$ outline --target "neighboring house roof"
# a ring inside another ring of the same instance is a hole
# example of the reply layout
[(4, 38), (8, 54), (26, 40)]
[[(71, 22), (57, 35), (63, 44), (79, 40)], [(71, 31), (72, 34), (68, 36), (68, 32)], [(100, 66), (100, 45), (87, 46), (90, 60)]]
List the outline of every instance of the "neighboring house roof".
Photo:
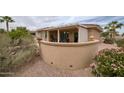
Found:
[(99, 30), (100, 31), (102, 31), (102, 29), (99, 25), (93, 24), (70, 24), (66, 25), (54, 26), (42, 28), (37, 30), (38, 31), (51, 30), (61, 29), (71, 27), (79, 27), (79, 26), (84, 28), (88, 28), (86, 29), (91, 28), (95, 28)]

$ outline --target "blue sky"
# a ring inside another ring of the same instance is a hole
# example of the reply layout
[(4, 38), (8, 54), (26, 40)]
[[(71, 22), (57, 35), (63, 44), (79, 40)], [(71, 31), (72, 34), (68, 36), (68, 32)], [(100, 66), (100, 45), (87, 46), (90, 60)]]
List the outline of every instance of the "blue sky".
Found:
[[(17, 26), (25, 26), (29, 29), (34, 30), (41, 28), (53, 26), (56, 26), (63, 25), (76, 23), (93, 24), (97, 24), (103, 26), (112, 21), (116, 21), (115, 20), (120, 22), (123, 23), (124, 23), (124, 16), (12, 16), (12, 17), (15, 21), (15, 23), (11, 23), (10, 26), (10, 28), (13, 28)], [(5, 27), (5, 25), (3, 22), (1, 25), (0, 23), (0, 27)], [(122, 33), (124, 32), (124, 28), (123, 28), (120, 30), (118, 31)]]

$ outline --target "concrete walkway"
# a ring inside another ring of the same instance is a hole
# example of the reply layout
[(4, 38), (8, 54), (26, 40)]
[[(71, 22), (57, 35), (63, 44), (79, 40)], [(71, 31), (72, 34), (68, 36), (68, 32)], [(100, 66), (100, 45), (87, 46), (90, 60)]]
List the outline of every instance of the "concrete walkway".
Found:
[[(88, 77), (95, 76), (91, 73), (91, 69), (89, 68), (82, 69), (76, 70), (71, 71), (73, 70), (66, 70), (58, 69), (49, 65), (44, 62), (43, 61), (40, 57), (36, 57), (33, 61), (32, 59), (32, 62), (24, 67), (18, 72), (17, 72), (15, 76), (31, 77)], [(100, 44), (98, 50), (101, 50), (105, 48), (116, 48), (115, 46), (107, 44)]]

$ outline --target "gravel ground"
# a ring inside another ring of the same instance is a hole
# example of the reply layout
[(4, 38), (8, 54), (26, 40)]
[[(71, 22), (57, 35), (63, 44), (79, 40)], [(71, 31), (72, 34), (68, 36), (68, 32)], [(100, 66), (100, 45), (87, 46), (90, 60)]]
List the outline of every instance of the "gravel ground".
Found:
[(90, 77), (88, 76), (93, 76), (90, 72), (88, 68), (84, 69), (75, 70), (71, 71), (73, 70), (64, 70), (53, 67), (49, 65), (42, 61), (43, 60), (39, 57), (35, 58), (31, 64), (27, 65), (20, 70), (20, 71), (16, 73), (16, 76), (27, 77), (75, 77), (86, 76)]
[(110, 49), (113, 48), (117, 48), (117, 47), (111, 44), (106, 44), (103, 43), (99, 44), (98, 52), (99, 51), (106, 48)]
[[(74, 70), (66, 70), (58, 69), (49, 65), (44, 62), (43, 61), (40, 57), (36, 57), (33, 61), (32, 59), (32, 62), (21, 69), (17, 72), (15, 76), (20, 77), (91, 77), (95, 76), (91, 73), (91, 69), (88, 67), (84, 69)], [(107, 44), (100, 44), (98, 50), (101, 50), (105, 48), (116, 48), (115, 46)]]

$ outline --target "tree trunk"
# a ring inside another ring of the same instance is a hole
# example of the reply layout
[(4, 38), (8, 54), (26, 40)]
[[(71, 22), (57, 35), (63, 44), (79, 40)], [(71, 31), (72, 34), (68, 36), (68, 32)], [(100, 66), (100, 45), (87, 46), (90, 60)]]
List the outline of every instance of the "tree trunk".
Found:
[(9, 26), (8, 22), (6, 22), (6, 27), (8, 33), (9, 30)]
[(112, 40), (114, 37), (114, 32), (112, 32)]
[(109, 32), (109, 37), (111, 40), (112, 36), (112, 32)]
[(115, 29), (114, 31), (113, 29), (113, 37), (115, 40), (116, 33)]

